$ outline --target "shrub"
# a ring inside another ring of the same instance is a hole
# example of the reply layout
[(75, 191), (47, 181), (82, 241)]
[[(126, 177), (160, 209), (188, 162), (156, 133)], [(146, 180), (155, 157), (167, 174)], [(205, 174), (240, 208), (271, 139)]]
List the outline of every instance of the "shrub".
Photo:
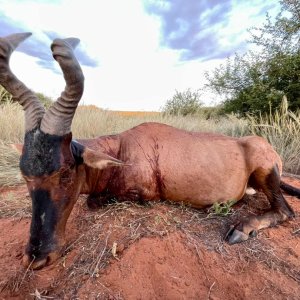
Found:
[(175, 95), (170, 99), (166, 102), (165, 106), (161, 109), (164, 114), (177, 115), (181, 115), (183, 116), (196, 114), (199, 111), (203, 104), (200, 100), (200, 95), (199, 91), (191, 91), (191, 89), (187, 89), (186, 91), (180, 92), (176, 91)]

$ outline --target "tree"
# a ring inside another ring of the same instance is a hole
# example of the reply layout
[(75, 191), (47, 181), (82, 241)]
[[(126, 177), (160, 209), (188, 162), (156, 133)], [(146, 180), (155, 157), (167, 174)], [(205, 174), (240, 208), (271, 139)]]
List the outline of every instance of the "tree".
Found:
[(261, 28), (257, 27), (250, 28), (250, 31), (252, 38), (251, 42), (259, 46), (261, 46), (264, 52), (279, 53), (294, 53), (299, 51), (300, 33), (300, 4), (299, 0), (280, 0), (281, 8), (281, 12), (276, 16), (275, 21), (272, 21), (270, 16), (267, 14), (266, 22)]
[(199, 91), (191, 91), (191, 89), (184, 90), (186, 91), (180, 92), (176, 91), (175, 95), (170, 99), (166, 102), (165, 106), (162, 108), (162, 112), (167, 114), (174, 115), (184, 115), (182, 116), (191, 115), (197, 113), (202, 106), (203, 104), (200, 99), (200, 95)]
[(259, 46), (260, 51), (256, 52), (249, 52), (243, 55), (236, 54), (233, 59), (228, 59), (226, 63), (217, 68), (211, 73), (206, 73), (206, 77), (208, 81), (207, 87), (217, 94), (225, 96), (223, 111), (227, 113), (234, 112), (243, 115), (250, 112), (255, 115), (262, 113), (268, 113), (270, 109), (274, 110), (279, 107), (283, 95), (287, 95), (290, 110), (294, 111), (300, 108), (300, 50), (299, 46), (300, 36), (300, 2), (295, 0), (283, 0), (281, 3), (281, 11), (273, 22), (267, 14), (267, 22), (260, 28), (251, 28), (252, 39), (251, 42)]

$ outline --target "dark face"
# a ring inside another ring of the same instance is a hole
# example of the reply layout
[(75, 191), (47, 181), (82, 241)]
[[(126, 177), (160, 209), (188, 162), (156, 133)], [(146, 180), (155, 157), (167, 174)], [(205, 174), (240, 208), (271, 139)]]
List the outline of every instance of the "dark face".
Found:
[(65, 226), (69, 215), (78, 197), (80, 188), (80, 181), (77, 175), (77, 169), (81, 161), (76, 159), (76, 151), (71, 143), (72, 136), (71, 133), (64, 136), (58, 136), (45, 134), (38, 129), (34, 129), (26, 134), (23, 151), (20, 162), (20, 169), (26, 181), (29, 192), (32, 199), (32, 218), (30, 230), (30, 238), (27, 246), (24, 264), (28, 265), (32, 262), (31, 268), (39, 268), (56, 259), (60, 254), (64, 242)]

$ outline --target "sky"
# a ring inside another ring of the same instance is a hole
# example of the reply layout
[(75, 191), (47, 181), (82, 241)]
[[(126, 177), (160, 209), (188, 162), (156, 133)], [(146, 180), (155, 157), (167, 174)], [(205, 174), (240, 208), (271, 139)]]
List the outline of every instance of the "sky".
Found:
[[(248, 29), (253, 26), (261, 26), (265, 21), (267, 11), (272, 16), (276, 15), (280, 10), (279, 0), (130, 0), (0, 0), (0, 37), (19, 32), (32, 32), (32, 36), (22, 43), (13, 54), (10, 62), (12, 70), (27, 86), (36, 92), (40, 92), (54, 99), (58, 97), (64, 88), (65, 84), (61, 70), (52, 57), (50, 47), (52, 40), (56, 38), (76, 37), (81, 40), (80, 45), (76, 48), (75, 53), (82, 67), (85, 77), (85, 88), (81, 103), (95, 105), (105, 109), (147, 111), (158, 110), (178, 91), (189, 89), (198, 91), (205, 83), (204, 73), (217, 67), (236, 52), (243, 53), (250, 47)], [(202, 96), (202, 101), (207, 105), (215, 105), (221, 100), (206, 91)]]

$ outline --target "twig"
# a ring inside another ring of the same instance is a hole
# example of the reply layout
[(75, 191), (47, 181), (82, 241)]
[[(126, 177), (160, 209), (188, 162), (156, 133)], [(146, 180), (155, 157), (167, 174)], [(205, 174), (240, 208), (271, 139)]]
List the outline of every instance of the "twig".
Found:
[(21, 280), (20, 284), (16, 287), (15, 291), (18, 291), (21, 286), (22, 285), (25, 278), (35, 259), (36, 258), (33, 258), (26, 270)]
[(110, 235), (110, 231), (106, 238), (105, 243), (105, 245), (99, 257), (98, 257), (96, 265), (92, 274), (91, 276), (92, 278), (97, 271), (98, 271), (98, 267), (101, 260), (106, 250), (108, 242), (108, 239)]
[(300, 228), (298, 229), (296, 229), (296, 230), (292, 232), (292, 234), (296, 234), (296, 233), (300, 232)]
[(299, 283), (299, 279), (288, 273), (286, 274), (297, 282)]
[(207, 298), (209, 300), (210, 299), (210, 295), (213, 287), (215, 284), (215, 280), (212, 285), (210, 287)]
[(70, 244), (64, 251), (65, 252), (66, 252), (76, 243), (83, 237), (86, 235), (84, 234), (82, 234), (82, 235)]

